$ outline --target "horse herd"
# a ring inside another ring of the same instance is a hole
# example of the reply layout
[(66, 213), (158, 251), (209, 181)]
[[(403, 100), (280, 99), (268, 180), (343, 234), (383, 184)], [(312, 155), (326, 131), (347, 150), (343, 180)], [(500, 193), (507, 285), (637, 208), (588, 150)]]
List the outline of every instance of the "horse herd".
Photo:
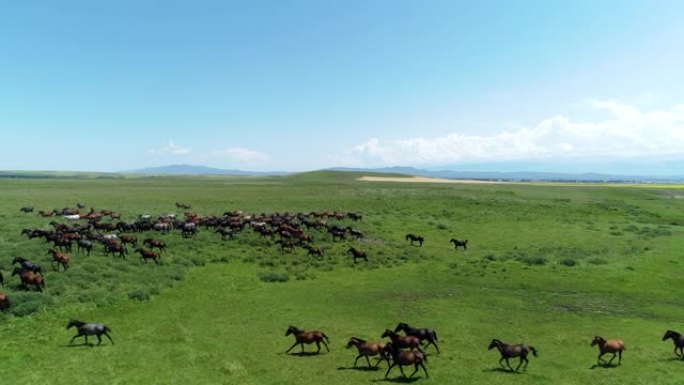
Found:
[[(438, 339), (436, 331), (428, 328), (416, 328), (402, 322), (397, 325), (394, 330), (386, 329), (379, 337), (384, 338), (388, 337), (390, 341), (369, 341), (356, 337), (350, 337), (346, 345), (347, 349), (355, 347), (358, 353), (352, 366), (356, 369), (359, 359), (365, 358), (369, 368), (378, 368), (383, 360), (387, 362), (388, 368), (385, 374), (386, 379), (393, 367), (398, 366), (403, 377), (408, 378), (403, 370), (404, 366), (414, 366), (414, 371), (409, 377), (413, 377), (421, 368), (425, 374), (425, 378), (429, 378), (426, 366), (428, 354), (423, 350), (432, 344), (439, 355)], [(527, 344), (508, 344), (494, 337), (488, 346), (488, 350), (497, 349), (500, 355), (499, 364), (503, 369), (512, 372), (518, 372), (522, 366), (525, 371), (529, 363), (528, 357), (530, 353), (534, 356), (539, 356), (536, 348)], [(599, 336), (595, 336), (590, 343), (590, 347), (597, 346), (599, 353), (596, 366), (611, 366), (615, 358), (618, 358), (617, 366), (621, 365), (622, 355), (626, 348), (624, 342), (619, 339), (605, 339)], [(316, 354), (320, 353), (322, 343), (328, 351), (329, 337), (322, 331), (306, 331), (290, 325), (286, 331), (285, 336), (294, 335), (295, 343), (285, 351), (286, 355), (299, 344), (304, 355), (304, 344), (316, 343), (317, 347)], [(684, 361), (684, 335), (675, 331), (667, 330), (661, 341), (672, 340), (675, 346), (674, 354)], [(510, 358), (518, 358), (519, 362), (515, 370), (510, 363)], [(370, 357), (377, 357), (376, 365), (371, 364)], [(607, 354), (612, 354), (611, 358), (607, 361), (602, 358)], [(403, 331), (404, 335), (397, 334)]]

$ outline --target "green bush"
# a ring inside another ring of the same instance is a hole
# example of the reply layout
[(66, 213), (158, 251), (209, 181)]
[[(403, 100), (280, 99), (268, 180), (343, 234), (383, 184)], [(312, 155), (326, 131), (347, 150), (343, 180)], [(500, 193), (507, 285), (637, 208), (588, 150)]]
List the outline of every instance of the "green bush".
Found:
[(571, 258), (565, 258), (561, 260), (560, 263), (565, 266), (570, 267), (577, 265), (577, 261)]
[(269, 273), (263, 273), (259, 274), (259, 277), (261, 281), (266, 282), (285, 282), (289, 281), (290, 277), (287, 273), (286, 273), (267, 272)]

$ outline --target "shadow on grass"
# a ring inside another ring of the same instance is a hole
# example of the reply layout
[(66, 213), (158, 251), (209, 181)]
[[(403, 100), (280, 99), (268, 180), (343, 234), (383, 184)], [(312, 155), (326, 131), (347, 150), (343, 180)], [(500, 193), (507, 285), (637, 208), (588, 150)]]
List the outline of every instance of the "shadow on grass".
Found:
[(491, 372), (489, 373), (496, 372), (510, 374), (521, 374), (524, 372), (517, 371), (513, 371), (509, 369), (501, 367), (494, 367), (496, 368), (484, 369), (483, 368), (482, 372)]
[(592, 365), (589, 369), (593, 370), (594, 369), (614, 369), (622, 365), (617, 364), (606, 364), (608, 363), (600, 365), (598, 364), (596, 364)]
[(352, 370), (368, 372), (378, 371), (381, 369), (378, 367), (374, 367), (376, 366), (371, 367), (365, 366), (359, 366), (355, 367), (338, 367), (337, 370)]
[(321, 355), (325, 354), (322, 352), (297, 352), (295, 353), (278, 353), (281, 354), (287, 355), (289, 356), (306, 357)]
[(401, 376), (393, 378), (376, 379), (371, 381), (374, 382), (381, 382), (400, 383), (412, 383), (420, 380), (422, 378), (420, 377), (410, 377), (408, 378)]
[(65, 348), (71, 348), (90, 347), (95, 347), (96, 345), (92, 343), (87, 343), (83, 342), (85, 343), (75, 344), (68, 344), (60, 345), (60, 347)]

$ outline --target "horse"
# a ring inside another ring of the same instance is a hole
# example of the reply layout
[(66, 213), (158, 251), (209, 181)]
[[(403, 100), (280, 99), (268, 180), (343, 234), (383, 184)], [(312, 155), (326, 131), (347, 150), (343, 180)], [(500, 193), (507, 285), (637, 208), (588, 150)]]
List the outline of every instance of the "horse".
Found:
[(21, 286), (26, 289), (28, 289), (28, 285), (34, 285), (38, 291), (42, 292), (42, 288), (44, 288), (45, 284), (43, 276), (32, 271), (16, 267), (13, 271), (12, 276), (19, 275), (21, 282)]
[(77, 241), (77, 252), (80, 254), (81, 250), (85, 250), (87, 252), (87, 256), (90, 256), (91, 252), (93, 248), (93, 242), (89, 240), (82, 239)]
[(25, 206), (20, 208), (20, 212), (27, 213), (32, 213), (34, 210), (33, 206)]
[(369, 359), (369, 356), (373, 356), (380, 355), (376, 363), (375, 367), (377, 368), (383, 359), (387, 359), (389, 364), (389, 359), (384, 353), (384, 349), (387, 343), (379, 342), (368, 342), (362, 339), (354, 337), (351, 337), (346, 346), (347, 350), (354, 345), (357, 349), (359, 353), (354, 363), (354, 367), (356, 367), (359, 358), (364, 357), (366, 358), (369, 368), (373, 367), (372, 366)]
[(355, 229), (350, 226), (349, 225), (346, 229), (350, 234), (351, 236), (355, 237), (357, 241), (363, 238), (364, 238), (364, 233), (359, 230)]
[(98, 339), (98, 345), (100, 345), (102, 341), (101, 336), (103, 334), (111, 341), (112, 345), (115, 345), (110, 335), (107, 333), (112, 331), (108, 326), (100, 323), (86, 323), (81, 321), (75, 320), (69, 320), (66, 327), (68, 331), (72, 327), (76, 327), (78, 334), (71, 338), (69, 345), (71, 345), (76, 338), (81, 336), (85, 337), (85, 344), (88, 345), (88, 336), (95, 335)]
[(1, 292), (0, 293), (0, 311), (4, 311), (10, 308), (12, 304), (9, 298), (5, 293)]
[(144, 261), (146, 263), (148, 259), (152, 259), (156, 264), (159, 264), (160, 256), (160, 254), (151, 250), (147, 250), (140, 248), (136, 249), (135, 251), (141, 254), (140, 259)]
[(298, 343), (301, 347), (302, 354), (304, 351), (304, 344), (316, 343), (318, 349), (316, 353), (320, 353), (321, 348), (320, 346), (321, 342), (325, 347), (328, 352), (330, 351), (326, 342), (329, 342), (329, 340), (325, 333), (318, 331), (307, 331), (301, 330), (294, 326), (289, 326), (286, 331), (285, 336), (292, 334), (295, 336), (295, 342), (285, 353), (289, 353)]
[(171, 230), (171, 225), (170, 223), (158, 222), (156, 223), (155, 223), (153, 227), (155, 231), (163, 232), (165, 233), (169, 233)]
[(65, 215), (61, 216), (65, 219), (70, 220), (77, 220), (81, 219), (81, 216), (78, 214), (67, 214), (69, 215)]
[(362, 259), (368, 262), (368, 256), (367, 252), (362, 251), (358, 250), (353, 247), (352, 247), (348, 249), (347, 253), (351, 253), (353, 256), (354, 263), (357, 263), (357, 259)]
[(464, 251), (468, 250), (467, 249), (467, 246), (468, 240), (461, 241), (456, 239), (453, 239), (453, 238), (449, 241), (454, 244), (454, 247), (457, 251), (458, 247), (463, 247)]
[(165, 250), (166, 248), (166, 243), (163, 241), (157, 240), (150, 238), (148, 238), (143, 241), (143, 245), (146, 245), (152, 249), (153, 248), (157, 248), (161, 252)]
[(347, 217), (354, 221), (358, 221), (362, 219), (362, 215), (358, 213), (350, 212), (351, 213), (347, 213)]
[(18, 256), (13, 259), (12, 264), (13, 265), (17, 263), (21, 265), (22, 270), (25, 270), (33, 272), (37, 274), (42, 274), (42, 268), (40, 265), (36, 264), (25, 258)]
[(286, 248), (290, 250), (291, 251), (293, 251), (295, 247), (295, 244), (290, 240), (285, 239), (281, 239), (276, 241), (275, 242), (275, 243), (280, 245), (281, 249), (281, 252), (284, 252)]
[(105, 247), (105, 254), (116, 253), (118, 253), (119, 257), (125, 259), (125, 254), (129, 253), (128, 252), (128, 250), (124, 245), (117, 243), (113, 242), (109, 242), (104, 245)]
[(52, 254), (52, 263), (54, 269), (55, 263), (57, 263), (57, 270), (59, 267), (61, 264), (65, 272), (69, 265), (70, 259), (68, 255), (58, 252), (56, 249), (52, 248), (48, 250), (48, 254)]
[(234, 233), (232, 229), (228, 229), (220, 227), (218, 228), (216, 228), (215, 232), (221, 235), (222, 240), (225, 240), (226, 238), (233, 239), (234, 237)]
[(421, 236), (412, 234), (407, 234), (405, 238), (406, 240), (410, 240), (410, 245), (414, 245), (414, 242), (418, 242), (419, 243), (419, 247), (422, 247), (424, 240), (425, 239)]
[(403, 370), (403, 366), (414, 365), (415, 369), (413, 373), (408, 377), (413, 377), (418, 371), (419, 367), (422, 368), (427, 378), (429, 378), (427, 370), (424, 364), (427, 362), (427, 356), (424, 352), (404, 351), (400, 350), (394, 343), (388, 343), (383, 350), (386, 353), (392, 357), (393, 361), (389, 367), (385, 375), (386, 379), (392, 368), (398, 365), (404, 378), (407, 378)]
[(438, 340), (436, 331), (432, 329), (424, 328), (416, 328), (412, 327), (407, 324), (402, 322), (398, 324), (394, 331), (396, 332), (403, 331), (409, 336), (414, 336), (418, 338), (422, 341), (426, 340), (429, 342), (424, 346), (434, 345), (436, 349), (438, 354), (440, 353), (439, 348), (437, 344)]
[[(531, 351), (535, 357), (538, 355), (536, 349), (531, 346), (523, 344), (517, 344), (513, 345), (507, 344), (497, 339), (493, 339), (488, 348), (488, 351), (496, 347), (499, 351), (501, 356), (499, 363), (503, 367), (502, 361), (505, 360), (508, 367), (511, 371), (515, 371), (517, 372), (522, 364), (525, 363), (524, 369), (526, 370), (529, 362), (527, 356)], [(515, 370), (510, 365), (509, 359), (514, 357), (520, 357), (520, 361), (519, 364)]]
[(182, 236), (187, 238), (196, 235), (198, 232), (197, 226), (195, 223), (191, 222), (185, 222), (181, 227)]
[(675, 355), (679, 356), (684, 361), (684, 336), (676, 331), (667, 330), (665, 334), (662, 339), (664, 342), (668, 339), (672, 339), (675, 347), (674, 351)]
[(51, 217), (55, 215), (55, 211), (46, 211), (40, 210), (39, 213), (42, 217)]
[(61, 238), (55, 239), (53, 241), (53, 247), (58, 248), (64, 251), (68, 251), (71, 252), (72, 250), (72, 241), (63, 237), (59, 237)]
[(345, 240), (346, 236), (346, 229), (342, 229), (332, 228), (334, 229), (330, 229), (329, 232), (332, 236), (333, 241), (338, 238), (341, 240), (339, 241)]
[(132, 235), (127, 235), (123, 234), (125, 235), (120, 235), (119, 238), (122, 244), (131, 244), (135, 247), (137, 247), (138, 241), (137, 237)]
[(4, 289), (4, 278), (2, 273), (0, 270), (0, 287), (3, 287)]
[(396, 333), (389, 329), (386, 329), (384, 333), (381, 336), (381, 338), (389, 337), (392, 343), (398, 348), (408, 348), (411, 350), (417, 349), (418, 351), (423, 352), (420, 344), (421, 340), (417, 337), (413, 336), (403, 336)]
[(310, 245), (304, 245), (303, 247), (308, 250), (307, 251), (307, 255), (311, 255), (312, 256), (316, 255), (319, 258), (323, 258), (324, 254), (324, 249), (322, 248), (317, 248)]
[[(599, 354), (597, 362), (598, 366), (602, 362), (608, 365), (610, 365), (615, 358), (616, 354), (620, 357), (617, 365), (621, 365), (622, 352), (626, 350), (625, 344), (622, 340), (616, 339), (611, 340), (607, 340), (599, 336), (595, 336), (592, 340), (590, 347), (591, 346), (599, 345)], [(606, 363), (601, 357), (607, 353), (611, 353), (613, 354), (610, 360)]]
[(181, 202), (176, 202), (175, 204), (177, 208), (182, 209), (190, 210), (191, 209), (191, 205), (186, 204)]

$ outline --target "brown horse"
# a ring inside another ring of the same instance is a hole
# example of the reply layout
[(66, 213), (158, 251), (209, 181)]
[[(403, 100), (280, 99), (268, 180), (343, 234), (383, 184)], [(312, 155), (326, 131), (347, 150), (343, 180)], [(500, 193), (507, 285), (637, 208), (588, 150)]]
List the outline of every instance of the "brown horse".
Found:
[(354, 262), (355, 263), (357, 263), (357, 259), (362, 259), (368, 262), (368, 256), (367, 252), (362, 251), (358, 250), (353, 247), (350, 247), (347, 252), (352, 254)]
[[(518, 371), (523, 363), (525, 363), (524, 369), (526, 370), (529, 362), (527, 356), (531, 350), (534, 356), (537, 356), (537, 352), (535, 348), (529, 345), (519, 344), (512, 345), (504, 343), (497, 339), (493, 339), (488, 348), (488, 351), (496, 347), (499, 351), (501, 356), (499, 363), (503, 367), (502, 361), (506, 360), (506, 364), (511, 371)], [(515, 357), (520, 357), (520, 361), (519, 364), (515, 370), (510, 366), (509, 358), (513, 358)]]
[(427, 370), (424, 364), (427, 362), (427, 356), (424, 352), (404, 351), (400, 350), (394, 343), (389, 343), (384, 347), (384, 352), (392, 357), (393, 362), (389, 367), (385, 375), (385, 379), (387, 377), (394, 366), (399, 365), (400, 370), (404, 378), (407, 378), (403, 370), (403, 366), (414, 365), (416, 370), (408, 377), (413, 377), (418, 371), (419, 367), (422, 368), (427, 378), (429, 378)]
[(389, 329), (386, 329), (384, 333), (381, 336), (382, 338), (389, 337), (392, 343), (398, 348), (408, 348), (411, 350), (417, 349), (418, 351), (422, 352), (420, 341), (421, 342), (420, 338), (413, 336), (403, 336), (396, 333)]
[(48, 250), (48, 254), (52, 254), (52, 260), (51, 262), (54, 268), (56, 262), (57, 269), (59, 269), (59, 265), (63, 266), (64, 271), (69, 268), (70, 257), (67, 255), (60, 252), (53, 248), (52, 248)]
[(321, 348), (320, 346), (321, 342), (325, 347), (328, 352), (330, 351), (326, 342), (329, 342), (328, 338), (323, 332), (317, 331), (307, 331), (301, 330), (294, 326), (289, 326), (286, 332), (285, 336), (292, 334), (295, 336), (296, 341), (285, 353), (289, 353), (298, 343), (301, 347), (302, 354), (304, 351), (304, 344), (316, 343), (318, 349), (316, 353), (320, 353)]
[(160, 256), (160, 254), (151, 250), (146, 250), (142, 248), (139, 248), (135, 250), (137, 252), (141, 254), (140, 259), (144, 261), (146, 263), (148, 259), (152, 259), (156, 264), (159, 264)]
[(138, 241), (137, 237), (132, 235), (127, 235), (123, 234), (125, 235), (119, 235), (119, 238), (122, 244), (131, 244), (135, 247), (137, 247)]
[(4, 292), (0, 292), (0, 311), (4, 311), (8, 309), (12, 306), (11, 302)]
[(143, 245), (146, 245), (151, 248), (151, 249), (156, 248), (161, 252), (165, 250), (166, 248), (166, 244), (164, 241), (152, 239), (153, 238), (148, 238), (143, 241)]
[(674, 351), (675, 355), (679, 356), (684, 361), (684, 336), (676, 331), (667, 330), (665, 334), (662, 339), (664, 342), (668, 339), (672, 339), (675, 347)]
[(364, 357), (366, 358), (369, 368), (373, 366), (371, 364), (368, 356), (373, 356), (380, 355), (376, 363), (375, 367), (378, 367), (380, 363), (383, 359), (387, 359), (389, 364), (389, 360), (388, 356), (384, 353), (384, 349), (387, 344), (380, 342), (368, 342), (362, 339), (354, 337), (351, 337), (346, 347), (348, 349), (354, 345), (357, 349), (359, 354), (356, 358), (354, 365), (356, 367), (359, 358)]
[(318, 257), (319, 259), (323, 257), (324, 255), (324, 249), (322, 248), (317, 248), (309, 245), (305, 245), (303, 246), (307, 251), (307, 255), (314, 256), (314, 255)]
[[(591, 346), (598, 345), (600, 353), (598, 357), (597, 364), (600, 366), (602, 362), (607, 365), (610, 365), (616, 356), (616, 354), (620, 357), (617, 365), (621, 365), (622, 352), (626, 350), (625, 345), (623, 341), (618, 339), (608, 340), (598, 336), (595, 336), (592, 341)], [(610, 360), (606, 363), (602, 358), (602, 356), (607, 353), (611, 353), (613, 354)]]
[(12, 276), (19, 275), (21, 282), (22, 288), (28, 289), (28, 285), (34, 285), (37, 290), (41, 292), (45, 285), (44, 279), (42, 275), (34, 273), (33, 271), (25, 270), (18, 267), (13, 270)]

